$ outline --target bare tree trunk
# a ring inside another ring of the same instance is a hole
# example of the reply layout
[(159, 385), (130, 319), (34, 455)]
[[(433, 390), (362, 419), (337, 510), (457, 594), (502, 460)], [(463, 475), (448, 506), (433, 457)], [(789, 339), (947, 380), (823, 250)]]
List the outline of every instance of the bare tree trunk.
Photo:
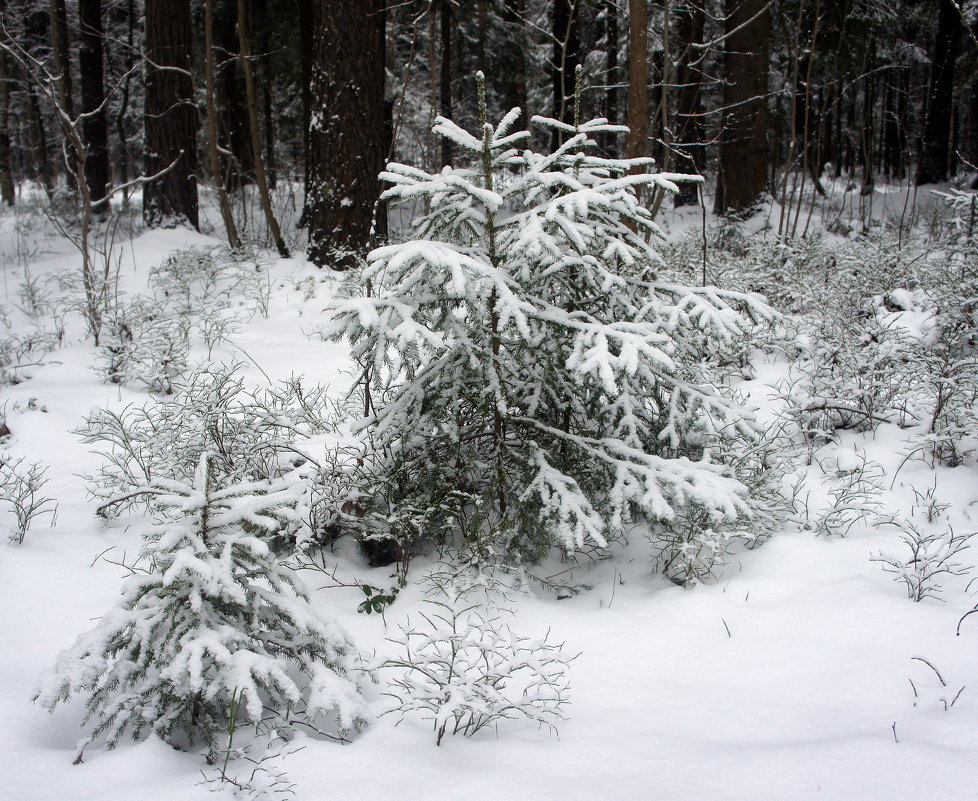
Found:
[(71, 120), (75, 117), (72, 95), (72, 73), (69, 55), (69, 43), (65, 0), (50, 0), (49, 9), (51, 24), (52, 53), (54, 58), (55, 67), (58, 72), (58, 94), (61, 107)]
[(101, 0), (79, 0), (80, 31), (79, 42), (79, 57), (82, 112), (86, 115), (82, 124), (82, 132), (86, 147), (85, 172), (93, 202), (93, 212), (98, 215), (106, 212), (108, 208), (107, 196), (109, 179), (106, 112), (105, 107), (104, 83), (103, 30), (101, 12)]
[(275, 70), (273, 46), (270, 34), (273, 27), (270, 4), (260, 3), (258, 7), (258, 25), (257, 46), (261, 56), (261, 70), (259, 74), (261, 87), (262, 105), (261, 135), (264, 147), (264, 165), (270, 190), (276, 190), (278, 174), (275, 145), (275, 122), (272, 103), (272, 88), (274, 84), (273, 78)]
[(941, 0), (930, 74), (927, 115), (923, 133), (920, 160), (916, 181), (917, 185), (946, 181), (948, 174), (948, 160), (953, 110), (954, 72), (960, 46), (961, 19), (954, 0)]
[[(552, 53), (553, 117), (569, 125), (574, 125), (574, 100), (576, 80), (576, 69), (580, 61), (579, 5), (582, 0), (554, 0), (552, 22), (553, 46)], [(552, 149), (556, 150), (565, 138), (559, 131), (553, 130), (551, 143)]]
[(199, 229), (198, 212), (196, 138), (196, 109), (193, 97), (191, 52), (192, 36), (190, 14), (190, 0), (145, 0), (146, 95), (144, 116), (146, 143), (145, 170), (149, 176), (168, 169), (165, 175), (145, 185), (143, 195), (143, 218), (148, 227), (169, 227), (184, 221)]
[(309, 168), (309, 128), (312, 99), (311, 95), (313, 44), (313, 0), (299, 0), (300, 48), (300, 69), (302, 85), (301, 96), (302, 101), (303, 149), (303, 171), (304, 181), (308, 182)]
[[(131, 161), (127, 135), (124, 124), (129, 108), (131, 97), (131, 79), (129, 75), (134, 63), (134, 56), (133, 52), (135, 36), (135, 0), (126, 0), (126, 13), (127, 35), (124, 62), (126, 75), (121, 90), (120, 102), (115, 119), (115, 128), (119, 140), (118, 183), (124, 186), (130, 183), (130, 165)], [(123, 203), (128, 204), (130, 191), (127, 187), (124, 191)]]
[[(0, 201), (9, 206), (13, 206), (15, 202), (15, 190), (11, 160), (11, 146), (9, 128), (10, 90), (10, 83), (12, 79), (12, 71), (10, 61), (6, 50), (0, 49)], [(6, 0), (0, 0), (0, 22), (6, 24)]]
[(247, 0), (238, 0), (238, 28), (241, 63), (245, 79), (247, 103), (257, 186), (263, 211), (274, 243), (281, 258), (289, 258), (290, 254), (283, 238), (272, 208), (261, 149), (261, 141), (258, 118), (256, 91), (250, 55), (247, 19)]
[[(606, 82), (608, 86), (604, 95), (604, 116), (613, 124), (618, 124), (620, 91), (617, 85), (620, 81), (619, 56), (618, 40), (619, 36), (619, 19), (618, 0), (604, 0), (606, 63)], [(617, 156), (617, 136), (613, 134), (606, 134), (602, 142), (602, 146), (607, 154), (612, 157)]]
[(214, 11), (215, 71), (219, 135), (228, 147), (222, 159), (225, 175), (225, 184), (231, 189), (237, 189), (253, 181), (254, 167), (245, 93), (240, 67), (239, 48), (236, 30), (237, 10), (236, 0), (217, 0)]
[(768, 118), (768, 52), (770, 21), (770, 8), (766, 0), (726, 0), (723, 105), (715, 210), (719, 214), (737, 214), (749, 211), (766, 188), (768, 179), (767, 128)]
[(527, 46), (524, 19), (525, 13), (524, 0), (505, 0), (504, 19), (506, 23), (507, 37), (503, 44), (505, 55), (503, 63), (503, 92), (506, 111), (517, 106), (523, 111), (523, 120), (528, 114), (526, 50)]
[(309, 230), (309, 259), (320, 266), (329, 265), (337, 269), (352, 268), (370, 243), (372, 222), (380, 193), (379, 173), (384, 167), (384, 116), (385, 0), (317, 0), (315, 8), (315, 33), (312, 95), (317, 108), (329, 109), (329, 114), (314, 114), (310, 126), (310, 175), (306, 214)]
[[(450, 119), (453, 113), (452, 106), (452, 27), (451, 0), (439, 0), (440, 43), (439, 84), (440, 116)], [(452, 146), (450, 141), (443, 137), (441, 141), (441, 166), (452, 166)]]
[(235, 250), (241, 245), (225, 185), (219, 156), (216, 109), (215, 102), (213, 21), (214, 11), (214, 0), (205, 0), (205, 70), (208, 148), (211, 172), (218, 196), (221, 214), (226, 230), (230, 247)]
[(648, 0), (629, 0), (629, 38), (628, 71), (627, 122), (629, 129), (625, 145), (625, 159), (638, 158), (647, 155), (647, 132), (649, 121), (648, 82), (649, 61), (648, 50)]
[[(704, 168), (704, 133), (701, 121), (702, 97), (701, 91), (702, 77), (702, 67), (698, 64), (693, 64), (695, 52), (691, 46), (704, 40), (705, 14), (699, 0), (687, 1), (675, 7), (674, 16), (675, 48), (678, 55), (676, 74), (676, 135), (674, 171), (685, 174), (699, 174)], [(695, 205), (698, 199), (699, 185), (691, 182), (679, 183), (679, 192), (675, 197), (675, 206)]]

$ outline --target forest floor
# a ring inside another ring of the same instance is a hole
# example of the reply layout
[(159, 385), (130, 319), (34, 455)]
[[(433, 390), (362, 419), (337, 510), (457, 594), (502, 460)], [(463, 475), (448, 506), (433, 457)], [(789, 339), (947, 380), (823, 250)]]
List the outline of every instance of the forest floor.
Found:
[[(966, 568), (978, 562), (978, 547), (959, 553), (960, 569), (933, 579), (943, 592), (916, 604), (877, 560), (881, 553), (902, 553), (907, 521), (921, 531), (978, 532), (978, 465), (968, 452), (954, 468), (911, 455), (926, 426), (882, 414), (889, 422), (842, 426), (815, 443), (789, 431), (784, 482), (797, 501), (791, 521), (758, 548), (736, 550), (712, 579), (686, 589), (663, 580), (640, 530), (615, 545), (611, 559), (549, 562), (535, 571), (590, 588), (559, 600), (543, 590), (511, 595), (512, 627), (522, 634), (562, 642), (571, 654), (572, 700), (558, 734), (506, 721), (474, 738), (449, 737), (436, 748), (430, 722), (382, 714), (390, 706), (383, 683), (369, 690), (374, 722), (347, 747), (300, 736), (268, 769), (287, 774), (295, 798), (572, 801), (605, 799), (886, 801), (978, 798), (978, 616), (961, 619), (977, 602)], [(93, 409), (120, 410), (155, 402), (144, 387), (107, 382), (98, 370), (107, 357), (86, 337), (75, 290), (62, 277), (80, 269), (79, 252), (40, 215), (20, 210), (0, 213), (4, 341), (52, 332), (58, 344), (24, 367), (7, 357), (1, 404), (10, 433), (2, 444), (4, 457), (47, 465), (43, 494), (57, 501), (57, 515), (36, 520), (21, 543), (0, 548), (0, 796), (21, 801), (171, 801), (232, 796), (195, 753), (178, 752), (154, 737), (109, 751), (92, 744), (79, 765), (72, 765), (84, 711), (76, 701), (49, 714), (29, 702), (41, 673), (113, 604), (139, 546), (138, 527), (97, 518), (84, 476), (98, 472), (104, 460), (75, 433)], [(261, 252), (247, 267), (258, 278), (243, 295), (231, 290), (220, 301), (238, 320), (209, 345), (195, 332), (189, 362), (237, 364), (244, 383), (258, 388), (297, 376), (338, 396), (349, 386), (351, 367), (345, 347), (315, 336), (340, 279), (297, 258), (282, 260)], [(302, 571), (318, 610), (344, 625), (364, 651), (389, 652), (388, 636), (424, 608), (421, 588), (412, 580), (383, 614), (358, 614), (362, 584), (386, 589), (396, 583), (392, 568), (369, 568), (351, 543), (342, 539), (321, 557), (332, 574)], [(782, 422), (786, 399), (812, 355), (758, 341), (733, 382), (772, 432)], [(119, 229), (109, 257), (123, 297), (150, 293), (151, 272), (177, 250), (219, 248), (219, 238), (182, 230), (136, 231), (131, 239)], [(894, 286), (889, 297), (915, 297), (885, 322), (923, 339), (934, 314), (918, 288)], [(824, 247), (845, 247), (867, 220), (852, 192), (835, 186), (837, 224)], [(664, 215), (671, 237), (686, 236), (695, 256), (699, 211)], [(928, 221), (920, 215), (904, 237), (936, 265), (947, 254), (940, 245), (926, 246)], [(840, 527), (822, 526), (855, 476), (866, 484), (840, 501), (858, 507)], [(755, 240), (776, 211), (752, 219), (745, 242)], [(420, 555), (410, 565), (411, 580), (432, 567), (432, 555)], [(906, 195), (887, 196), (896, 217)], [(15, 522), (2, 511), (4, 529)]]

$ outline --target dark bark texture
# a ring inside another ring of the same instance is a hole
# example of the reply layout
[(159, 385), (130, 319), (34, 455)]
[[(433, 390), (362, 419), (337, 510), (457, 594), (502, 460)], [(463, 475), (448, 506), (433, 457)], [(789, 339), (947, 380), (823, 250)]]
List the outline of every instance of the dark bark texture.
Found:
[(767, 136), (768, 118), (768, 55), (770, 20), (770, 8), (765, 0), (725, 0), (726, 17), (725, 28), (728, 34), (724, 44), (723, 73), (724, 78), (723, 97), (724, 114), (720, 144), (715, 211), (720, 214), (741, 214), (750, 211), (767, 186), (768, 172)]
[(936, 37), (931, 62), (927, 114), (922, 137), (920, 159), (916, 181), (917, 185), (942, 182), (948, 178), (949, 142), (951, 136), (953, 113), (953, 96), (955, 67), (960, 47), (961, 21), (960, 14), (952, 0), (940, 0)]
[(311, 114), (309, 133), (310, 170), (305, 218), (309, 228), (308, 258), (317, 265), (343, 269), (350, 268), (369, 245), (373, 217), (381, 189), (378, 175), (384, 165), (384, 106), (385, 0), (317, 0), (315, 8), (312, 95), (318, 101)]
[[(704, 168), (704, 132), (700, 114), (702, 106), (701, 90), (702, 78), (701, 66), (695, 62), (698, 52), (691, 49), (690, 45), (704, 41), (705, 15), (700, 2), (685, 2), (677, 6), (674, 13), (675, 48), (677, 53), (676, 84), (676, 136), (673, 171), (686, 174), (699, 174)], [(699, 186), (694, 183), (681, 183), (679, 192), (675, 197), (675, 206), (697, 204)]]
[(236, 25), (237, 13), (236, 0), (222, 0), (215, 5), (214, 28), (217, 99), (219, 110), (219, 138), (222, 143), (222, 162), (226, 184), (230, 190), (252, 182), (255, 169), (243, 77), (238, 56), (239, 48)]
[[(551, 70), (553, 93), (553, 109), (552, 116), (570, 125), (574, 125), (574, 100), (576, 76), (576, 69), (580, 62), (581, 55), (580, 50), (579, 9), (580, 0), (554, 0), (552, 15), (552, 33), (554, 38)], [(552, 133), (552, 146), (555, 150), (565, 137), (557, 131)]]
[(96, 214), (107, 210), (107, 195), (109, 178), (107, 132), (103, 72), (104, 68), (101, 0), (79, 0), (80, 33), (79, 38), (79, 55), (81, 102), (81, 110), (86, 115), (82, 123), (82, 133), (86, 154), (84, 166), (85, 177)]
[(67, 14), (65, 0), (50, 0), (49, 11), (50, 17), (52, 52), (56, 69), (59, 74), (58, 91), (60, 104), (69, 117), (74, 118), (74, 108), (72, 94), (72, 73), (69, 56), (69, 45), (67, 23)]
[(170, 167), (167, 173), (144, 186), (144, 222), (151, 227), (170, 227), (186, 222), (198, 228), (197, 162), (195, 140), (197, 121), (193, 95), (191, 50), (192, 40), (189, 0), (145, 0), (147, 66), (146, 71), (145, 127), (146, 148), (145, 171), (149, 177)]

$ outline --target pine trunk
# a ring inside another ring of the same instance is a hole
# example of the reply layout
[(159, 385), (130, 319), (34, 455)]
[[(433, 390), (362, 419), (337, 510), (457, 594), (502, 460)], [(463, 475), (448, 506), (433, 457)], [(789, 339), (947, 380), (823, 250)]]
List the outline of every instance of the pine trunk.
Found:
[(345, 269), (355, 265), (370, 243), (372, 222), (381, 190), (378, 176), (384, 165), (384, 116), (385, 0), (316, 0), (312, 96), (317, 113), (312, 114), (309, 131), (310, 173), (305, 217), (309, 227), (309, 259), (317, 265)]
[(241, 245), (224, 181), (219, 152), (216, 106), (215, 102), (213, 20), (214, 14), (214, 0), (205, 0), (205, 80), (208, 152), (212, 177), (218, 196), (219, 206), (226, 230), (229, 246), (234, 250)]
[[(702, 104), (701, 87), (702, 77), (701, 66), (694, 63), (699, 52), (691, 50), (691, 45), (704, 41), (705, 13), (699, 3), (686, 2), (676, 6), (674, 13), (674, 45), (677, 56), (676, 83), (676, 138), (673, 171), (685, 174), (699, 174), (704, 168), (704, 133), (700, 115)], [(680, 183), (679, 192), (675, 197), (675, 206), (694, 205), (698, 202), (699, 186), (694, 183)]]
[(629, 132), (626, 139), (625, 159), (647, 156), (647, 133), (649, 121), (648, 82), (649, 63), (648, 48), (648, 0), (629, 0), (629, 32), (627, 122)]
[[(617, 85), (620, 81), (619, 56), (618, 40), (619, 36), (619, 16), (617, 0), (604, 0), (606, 71), (605, 81), (608, 87), (604, 94), (604, 116), (613, 124), (618, 124), (620, 91)], [(616, 157), (618, 153), (618, 145), (617, 136), (613, 134), (605, 134), (602, 143), (605, 153), (610, 157)]]
[[(6, 51), (0, 48), (0, 201), (9, 206), (13, 206), (15, 202), (15, 190), (11, 160), (11, 145), (9, 127), (10, 113), (10, 83), (12, 76), (10, 61)], [(0, 21), (6, 26), (6, 0), (0, 0)]]
[[(451, 119), (453, 115), (452, 106), (452, 25), (451, 0), (439, 0), (440, 48), (439, 81), (439, 114), (447, 119)], [(442, 138), (440, 154), (441, 166), (452, 166), (452, 151), (451, 142), (446, 138)]]
[(954, 72), (960, 46), (961, 18), (954, 0), (941, 0), (930, 72), (927, 115), (922, 138), (920, 161), (916, 181), (917, 185), (944, 182), (948, 176), (948, 162), (953, 112)]
[(245, 80), (246, 94), (256, 180), (261, 205), (273, 241), (281, 258), (289, 258), (290, 254), (282, 236), (278, 223), (272, 208), (261, 145), (261, 138), (258, 119), (257, 96), (251, 59), (248, 21), (247, 16), (247, 0), (238, 0), (238, 29), (241, 65)]
[(81, 110), (86, 115), (82, 123), (82, 134), (86, 149), (84, 168), (85, 177), (93, 203), (93, 211), (98, 214), (107, 211), (108, 205), (107, 199), (109, 174), (108, 163), (107, 130), (103, 76), (103, 31), (101, 13), (101, 0), (79, 0), (80, 31), (79, 36), (79, 55), (81, 102)]
[(191, 48), (192, 36), (189, 0), (145, 0), (146, 93), (144, 122), (146, 143), (145, 172), (149, 178), (166, 171), (145, 185), (143, 195), (143, 216), (147, 227), (170, 227), (186, 222), (195, 228), (199, 228), (198, 215), (196, 139), (197, 120), (193, 93)]
[(768, 55), (770, 20), (770, 4), (763, 0), (726, 0), (725, 41), (723, 64), (723, 107), (715, 209), (718, 214), (747, 214), (767, 187), (768, 175), (767, 133), (768, 121)]
[[(570, 125), (574, 125), (574, 99), (577, 67), (580, 63), (579, 0), (554, 0), (552, 19), (553, 49), (552, 55), (553, 117)], [(555, 130), (552, 135), (552, 149), (556, 149), (565, 137)]]
[(69, 55), (69, 44), (65, 0), (50, 0), (49, 10), (51, 29), (52, 53), (58, 76), (58, 96), (60, 105), (69, 118), (74, 118), (74, 109), (72, 95), (72, 73)]
[(504, 55), (502, 61), (503, 77), (503, 94), (506, 111), (518, 106), (523, 112), (523, 120), (528, 119), (526, 36), (524, 19), (525, 15), (524, 0), (505, 0), (504, 17), (507, 35), (502, 47)]
[(215, 73), (218, 114), (219, 138), (226, 144), (221, 153), (226, 186), (233, 190), (253, 182), (254, 163), (244, 85), (238, 54), (239, 48), (236, 29), (237, 10), (236, 0), (217, 0), (214, 13)]

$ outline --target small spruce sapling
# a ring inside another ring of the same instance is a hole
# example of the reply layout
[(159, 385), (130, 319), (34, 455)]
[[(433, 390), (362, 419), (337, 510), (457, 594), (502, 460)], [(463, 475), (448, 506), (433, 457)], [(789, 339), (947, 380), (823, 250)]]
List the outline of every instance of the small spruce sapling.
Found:
[(495, 128), (487, 122), (481, 74), (482, 128), (474, 136), (441, 116), (433, 129), (464, 153), (471, 165), (430, 174), (410, 166), (392, 163), (384, 174), (387, 200), (425, 201), (431, 211), (415, 222), (415, 238), (373, 250), (353, 295), (334, 304), (331, 335), (349, 340), (362, 371), (359, 381), (367, 396), (367, 416), (358, 424), (372, 445), (361, 469), (365, 514), (360, 524), (367, 539), (454, 541), (460, 532), (468, 549), (500, 552), (516, 562), (538, 559), (554, 546), (567, 550), (606, 544), (636, 511), (647, 519), (668, 522), (684, 507), (698, 509), (714, 524), (750, 518), (753, 506), (745, 486), (710, 455), (724, 427), (751, 439), (757, 432), (743, 408), (689, 377), (704, 338), (720, 349), (734, 345), (769, 309), (750, 294), (674, 284), (656, 277), (661, 261), (652, 243), (662, 235), (636, 193), (645, 186), (675, 191), (677, 176), (650, 173), (651, 159), (614, 160), (591, 154), (596, 136), (625, 130), (600, 119), (573, 125), (535, 116), (536, 126), (563, 131), (567, 140), (550, 156), (517, 149), (530, 134), (511, 130), (521, 112), (515, 108)]
[(308, 725), (315, 731), (336, 730), (338, 737), (355, 730), (365, 721), (358, 651), (342, 627), (315, 614), (298, 579), (278, 562), (264, 539), (278, 530), (295, 505), (295, 495), (286, 488), (250, 483), (216, 487), (214, 457), (204, 454), (192, 482), (156, 481), (152, 487), (161, 518), (144, 539), (143, 558), (148, 564), (125, 582), (120, 600), (93, 630), (81, 636), (73, 647), (61, 653), (33, 699), (49, 710), (73, 695), (84, 696), (92, 734), (79, 744), (79, 754), (94, 737), (104, 737), (107, 747), (114, 747), (126, 733), (137, 739), (150, 730), (177, 746), (206, 748), (209, 758), (216, 757), (219, 736), (239, 721), (257, 723), (271, 715), (274, 728), (288, 731), (295, 723)]

